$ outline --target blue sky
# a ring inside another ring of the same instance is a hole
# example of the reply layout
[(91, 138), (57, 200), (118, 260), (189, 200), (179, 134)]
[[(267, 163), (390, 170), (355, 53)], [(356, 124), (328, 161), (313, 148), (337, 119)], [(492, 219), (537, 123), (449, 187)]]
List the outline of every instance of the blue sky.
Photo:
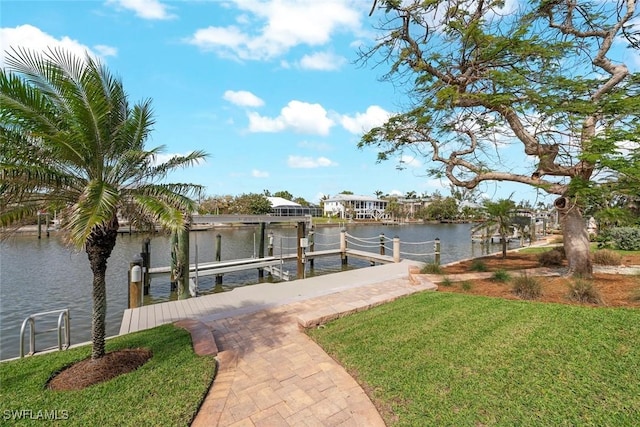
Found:
[[(179, 1), (141, 0), (54, 1), (2, 0), (0, 7), (0, 27), (3, 52), (9, 45), (21, 45), (36, 49), (57, 45), (98, 56), (122, 79), (133, 103), (151, 97), (157, 122), (148, 147), (163, 145), (167, 156), (202, 149), (211, 155), (205, 164), (173, 174), (171, 181), (206, 185), (208, 195), (217, 195), (287, 191), (317, 204), (322, 195), (334, 195), (344, 190), (367, 196), (377, 191), (404, 194), (409, 191), (449, 194), (449, 183), (428, 178), (424, 171), (430, 166), (425, 158), (403, 158), (404, 170), (397, 170), (397, 160), (376, 164), (376, 150), (356, 148), (362, 132), (384, 122), (388, 115), (406, 105), (406, 95), (390, 83), (379, 81), (388, 67), (356, 64), (358, 46), (372, 45), (377, 18), (368, 16), (371, 0), (279, 0)], [(548, 201), (526, 186), (491, 184), (480, 189), (490, 197), (506, 197), (515, 192), (513, 200)]]

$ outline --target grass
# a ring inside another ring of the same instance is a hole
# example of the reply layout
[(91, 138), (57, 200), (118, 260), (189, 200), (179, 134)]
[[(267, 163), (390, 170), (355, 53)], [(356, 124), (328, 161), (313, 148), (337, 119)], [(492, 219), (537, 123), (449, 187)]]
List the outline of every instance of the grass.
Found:
[[(30, 357), (0, 364), (0, 397), (3, 420), (11, 419), (12, 411), (30, 410), (33, 414), (45, 415), (45, 411), (56, 411), (56, 415), (67, 426), (96, 426), (119, 425), (124, 426), (159, 425), (188, 425), (197, 411), (215, 375), (215, 359), (211, 357), (199, 357), (193, 351), (189, 333), (171, 325), (164, 325), (156, 328), (107, 340), (107, 351), (125, 348), (150, 348), (154, 356), (137, 370), (104, 383), (92, 386), (80, 391), (52, 391), (44, 388), (52, 374), (75, 362), (90, 357), (90, 346), (85, 346), (64, 351)], [(20, 420), (20, 425), (42, 425), (42, 420), (35, 415)]]
[(491, 278), (491, 280), (492, 280), (496, 282), (504, 283), (508, 282), (511, 278), (511, 276), (509, 272), (503, 269), (498, 269), (500, 270), (495, 271)]
[(435, 262), (431, 262), (433, 263), (427, 263), (421, 268), (420, 273), (425, 274), (440, 274), (443, 272), (442, 268), (440, 264)]
[(584, 303), (603, 304), (602, 299), (596, 287), (593, 285), (593, 281), (590, 280), (577, 278), (572, 281), (569, 286), (568, 298), (573, 301)]
[(531, 300), (538, 298), (542, 293), (542, 285), (538, 279), (534, 276), (528, 276), (526, 273), (517, 277), (513, 281), (513, 292), (520, 297), (524, 299)]
[(489, 269), (488, 268), (485, 262), (481, 260), (477, 259), (474, 259), (470, 267), (471, 272), (472, 271), (479, 272), (485, 272)]
[(452, 293), (424, 292), (328, 323), (324, 328), (307, 331), (309, 335), (369, 389), (389, 426), (425, 426), (602, 425), (637, 425), (640, 415), (640, 348), (635, 343), (640, 342), (640, 310), (597, 308), (515, 301)]

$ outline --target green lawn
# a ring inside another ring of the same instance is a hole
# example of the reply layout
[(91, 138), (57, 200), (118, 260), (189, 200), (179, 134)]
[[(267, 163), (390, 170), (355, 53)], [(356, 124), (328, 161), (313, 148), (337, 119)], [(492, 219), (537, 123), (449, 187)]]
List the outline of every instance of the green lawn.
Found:
[(43, 425), (42, 417), (58, 417), (60, 424), (72, 426), (185, 426), (189, 424), (205, 395), (215, 374), (215, 359), (211, 357), (199, 357), (193, 352), (189, 333), (170, 324), (152, 329), (107, 340), (107, 351), (125, 348), (150, 348), (154, 355), (148, 362), (137, 370), (104, 383), (87, 388), (81, 391), (52, 391), (45, 388), (45, 384), (52, 374), (66, 366), (90, 356), (90, 347), (73, 348), (67, 351), (51, 353), (0, 364), (0, 424), (13, 425)]
[(563, 426), (640, 426), (640, 310), (592, 308), (565, 305), (512, 301), (451, 293), (426, 292), (334, 321), (322, 328), (310, 330), (308, 334), (371, 390), (374, 400), (384, 411), (387, 424), (397, 426), (513, 426), (520, 425)]

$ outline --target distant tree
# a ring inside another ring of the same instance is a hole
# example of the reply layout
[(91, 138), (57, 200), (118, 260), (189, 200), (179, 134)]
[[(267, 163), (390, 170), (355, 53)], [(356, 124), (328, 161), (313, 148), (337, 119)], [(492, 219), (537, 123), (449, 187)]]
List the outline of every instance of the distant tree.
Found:
[(310, 204), (307, 200), (302, 197), (295, 197), (292, 201), (302, 206), (306, 207), (310, 206)]
[(379, 190), (376, 190), (374, 193), (374, 194), (379, 200), (384, 194), (385, 193)]
[(185, 156), (175, 156), (163, 163), (157, 163), (161, 148), (145, 148), (154, 122), (149, 99), (131, 106), (121, 80), (112, 75), (104, 65), (88, 56), (78, 57), (61, 48), (42, 53), (20, 50), (7, 53), (5, 66), (0, 72), (0, 233), (7, 226), (20, 223), (48, 206), (57, 206), (60, 210), (61, 230), (75, 247), (86, 252), (93, 275), (92, 289), (93, 307), (91, 334), (92, 344), (91, 359), (97, 359), (105, 356), (106, 310), (107, 306), (106, 279), (107, 262), (118, 240), (119, 216), (123, 214), (137, 227), (160, 225), (173, 231), (183, 231), (189, 227), (189, 216), (197, 207), (191, 197), (198, 195), (203, 188), (195, 185), (165, 183), (166, 175), (178, 168), (192, 165), (205, 158), (205, 153), (197, 151)]
[(414, 191), (408, 191), (405, 196), (406, 199), (416, 199), (417, 197), (417, 193)]
[(294, 197), (290, 192), (286, 191), (278, 191), (273, 194), (273, 197), (280, 197), (287, 200), (292, 201), (293, 201)]
[(233, 214), (258, 215), (262, 215), (270, 213), (272, 209), (272, 206), (267, 197), (261, 194), (250, 193), (248, 194), (244, 194), (235, 197), (230, 207), (230, 213)]
[(272, 196), (270, 191), (268, 189), (264, 189), (263, 191), (263, 195), (266, 197), (270, 197)]
[(480, 203), (481, 197), (479, 190), (476, 188), (470, 189), (462, 187), (458, 187), (452, 184), (449, 186), (451, 195), (459, 204), (465, 202), (475, 204)]
[[(390, 118), (384, 125), (372, 129), (362, 137), (359, 146), (375, 146), (379, 148), (378, 160), (383, 160), (410, 152), (426, 157), (437, 165), (428, 172), (437, 177), (446, 177), (456, 186), (475, 189), (480, 183), (509, 181), (528, 185), (557, 196), (554, 204), (561, 217), (564, 245), (571, 274), (592, 276), (588, 234), (583, 214), (588, 193), (599, 189), (602, 172), (616, 171), (616, 183), (623, 183), (621, 177), (637, 178), (638, 163), (634, 160), (640, 141), (640, 73), (629, 70), (633, 55), (626, 54), (624, 47), (639, 49), (636, 1), (558, 0), (523, 2), (448, 0), (372, 0), (374, 12), (381, 17), (376, 45), (362, 53), (361, 60), (389, 64), (388, 80), (397, 79), (404, 84), (412, 102), (407, 110)], [(521, 153), (522, 165), (514, 164), (513, 154), (505, 155), (513, 146)]]
[(458, 215), (458, 206), (457, 201), (451, 197), (442, 198), (444, 197), (436, 197), (423, 209), (420, 212), (424, 219), (442, 221), (449, 221), (457, 219)]
[(344, 190), (339, 193), (339, 194), (348, 195), (353, 195), (354, 193), (352, 191)]
[(387, 199), (387, 203), (385, 211), (385, 213), (391, 217), (391, 219), (395, 221), (401, 213), (402, 209), (397, 197), (391, 197)]
[(495, 202), (488, 200), (484, 200), (484, 205), (487, 217), (483, 224), (477, 227), (476, 230), (481, 227), (495, 228), (500, 236), (502, 245), (502, 257), (506, 259), (508, 241), (508, 237), (510, 234), (510, 228), (512, 224), (512, 220), (516, 206), (512, 200), (508, 199), (501, 199)]
[(222, 215), (231, 213), (230, 205), (232, 205), (234, 197), (230, 195), (226, 195), (222, 196), (209, 196), (203, 199), (200, 203), (197, 211), (201, 214), (218, 214)]
[(322, 195), (319, 201), (319, 204), (320, 208), (324, 210), (324, 206), (325, 202), (329, 197), (328, 195)]

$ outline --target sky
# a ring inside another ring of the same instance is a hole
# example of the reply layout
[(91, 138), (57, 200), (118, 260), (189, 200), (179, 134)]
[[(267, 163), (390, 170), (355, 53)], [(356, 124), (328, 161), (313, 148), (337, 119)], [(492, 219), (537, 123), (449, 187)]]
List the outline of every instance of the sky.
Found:
[[(35, 50), (59, 45), (83, 55), (85, 51), (101, 59), (123, 82), (132, 103), (151, 98), (156, 122), (147, 147), (164, 146), (164, 157), (203, 149), (210, 155), (204, 163), (169, 176), (171, 182), (187, 182), (204, 185), (208, 196), (286, 191), (317, 204), (323, 195), (332, 196), (344, 191), (373, 196), (377, 190), (385, 194), (428, 193), (450, 194), (448, 181), (429, 178), (425, 171), (432, 166), (426, 158), (404, 157), (377, 164), (375, 148), (357, 148), (361, 135), (407, 105), (405, 90), (382, 80), (388, 65), (358, 62), (358, 48), (373, 45), (378, 18), (368, 16), (373, 0), (186, 0), (182, 1), (132, 0), (59, 1), (1, 0), (0, 5), (0, 36), (2, 52), (10, 46), (24, 46)], [(489, 197), (548, 203), (550, 199), (527, 186), (501, 183), (485, 185), (479, 190)], [(396, 168), (401, 159), (404, 169)]]

